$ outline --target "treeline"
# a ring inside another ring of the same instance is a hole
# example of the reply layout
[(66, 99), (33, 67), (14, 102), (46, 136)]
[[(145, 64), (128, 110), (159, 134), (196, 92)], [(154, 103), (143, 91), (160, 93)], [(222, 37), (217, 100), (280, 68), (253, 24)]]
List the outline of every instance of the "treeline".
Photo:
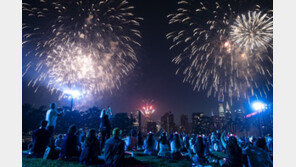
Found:
[[(70, 125), (75, 124), (78, 128), (89, 129), (93, 128), (97, 130), (99, 129), (100, 121), (99, 117), (100, 115), (100, 109), (97, 107), (92, 107), (85, 111), (81, 112), (76, 110), (72, 111), (66, 111), (63, 117), (58, 118), (56, 128), (56, 133), (66, 133)], [(23, 104), (22, 109), (22, 129), (23, 135), (30, 135), (31, 131), (39, 127), (41, 120), (45, 119), (45, 117), (48, 107), (44, 106), (37, 108), (32, 107), (32, 105), (28, 104)], [(117, 127), (123, 130), (123, 135), (128, 134), (133, 127), (135, 120), (133, 116), (126, 113), (112, 113), (114, 114), (111, 119), (111, 123), (113, 127)]]

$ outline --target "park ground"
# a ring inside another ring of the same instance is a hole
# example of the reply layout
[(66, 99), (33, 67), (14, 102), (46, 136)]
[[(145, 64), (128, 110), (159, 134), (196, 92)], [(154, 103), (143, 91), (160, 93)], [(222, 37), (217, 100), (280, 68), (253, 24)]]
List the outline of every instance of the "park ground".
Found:
[[(49, 160), (38, 158), (34, 158), (34, 159), (23, 156), (22, 161), (23, 165), (21, 166), (26, 167), (38, 167), (42, 166), (51, 167), (84, 167), (86, 166), (75, 162), (70, 162), (58, 160)], [(188, 167), (192, 165), (191, 162), (192, 161), (184, 160), (176, 161), (168, 159), (159, 159), (155, 157), (151, 156), (140, 156), (134, 158), (140, 161), (144, 164), (146, 164), (143, 166), (162, 167), (166, 167), (164, 166), (173, 167)]]
[[(142, 166), (149, 167), (191, 167), (192, 165), (192, 161), (190, 160), (178, 160), (166, 159), (158, 158), (154, 156), (149, 156), (137, 153), (137, 154), (142, 156), (135, 156), (136, 161), (140, 163), (137, 165), (132, 165), (136, 167)], [(74, 167), (84, 167), (86, 166), (76, 162), (72, 162), (59, 160), (50, 160), (39, 158), (29, 158), (28, 156), (24, 155), (23, 154), (22, 161), (23, 167)], [(213, 156), (221, 158), (225, 158), (225, 154), (221, 152), (213, 152)], [(218, 167), (218, 165), (216, 164), (209, 164), (204, 167)]]

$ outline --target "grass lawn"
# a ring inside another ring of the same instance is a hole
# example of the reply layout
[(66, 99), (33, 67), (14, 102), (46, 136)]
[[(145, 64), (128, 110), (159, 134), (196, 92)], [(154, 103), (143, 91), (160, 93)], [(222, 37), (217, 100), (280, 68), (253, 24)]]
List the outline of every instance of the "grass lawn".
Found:
[[(23, 156), (22, 159), (23, 167), (38, 167), (42, 166), (51, 167), (84, 167), (86, 166), (75, 162), (71, 162), (56, 160), (46, 160), (38, 158), (29, 158), (25, 156)], [(157, 159), (156, 157), (150, 156), (137, 156), (136, 159), (148, 165), (148, 164), (154, 167), (162, 167), (166, 166), (173, 167), (190, 167), (191, 165), (191, 161), (184, 160), (180, 161), (175, 161), (167, 159)]]
[[(144, 164), (154, 167), (191, 167), (192, 163), (192, 161), (188, 160), (179, 160), (179, 161), (168, 159), (163, 159), (152, 156), (140, 155), (135, 157), (136, 160), (140, 161)], [(72, 162), (56, 160), (46, 160), (38, 158), (34, 158), (34, 159), (26, 157), (25, 155), (22, 157), (23, 167), (38, 167), (42, 166), (51, 167), (85, 167), (85, 165), (82, 165), (76, 162)], [(215, 152), (214, 154), (218, 157), (225, 157), (224, 153)], [(212, 165), (209, 165), (214, 167), (217, 166), (212, 164)]]
[(25, 167), (40, 167), (44, 166), (49, 167), (85, 167), (85, 165), (81, 165), (78, 163), (68, 162), (64, 161), (52, 160), (46, 160), (38, 158), (34, 158), (34, 159), (23, 156), (22, 159), (22, 166)]
[(185, 160), (181, 160), (177, 161), (169, 159), (165, 159), (157, 158), (153, 156), (136, 156), (135, 158), (140, 161), (146, 164), (148, 164), (154, 167), (167, 167), (165, 166), (174, 167), (191, 167), (192, 163), (191, 161)]

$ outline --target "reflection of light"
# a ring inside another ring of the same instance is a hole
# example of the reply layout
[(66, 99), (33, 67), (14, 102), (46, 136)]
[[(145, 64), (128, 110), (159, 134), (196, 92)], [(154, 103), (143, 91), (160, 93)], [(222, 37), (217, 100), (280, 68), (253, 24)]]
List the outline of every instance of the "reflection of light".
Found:
[(255, 109), (257, 111), (262, 110), (266, 108), (266, 104), (265, 104), (261, 102), (254, 102), (252, 105), (253, 109)]
[(242, 58), (245, 58), (246, 55), (243, 53), (241, 55)]
[(81, 94), (78, 90), (65, 90), (64, 92), (65, 94), (70, 96), (74, 98), (78, 98)]

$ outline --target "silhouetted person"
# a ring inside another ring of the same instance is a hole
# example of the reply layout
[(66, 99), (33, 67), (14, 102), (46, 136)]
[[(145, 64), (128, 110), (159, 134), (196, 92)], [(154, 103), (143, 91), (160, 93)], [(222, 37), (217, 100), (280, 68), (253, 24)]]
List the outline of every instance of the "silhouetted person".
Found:
[(58, 150), (60, 150), (63, 142), (63, 135), (61, 134), (60, 133), (55, 141), (55, 148)]
[(64, 111), (63, 109), (63, 112), (59, 112), (57, 111), (57, 107), (56, 103), (51, 103), (50, 105), (50, 109), (47, 111), (46, 116), (46, 121), (48, 122), (47, 125), (47, 129), (50, 133), (51, 136), (50, 143), (51, 146), (54, 146), (54, 140), (53, 135), (54, 137), (54, 131), (56, 124), (57, 119), (58, 117), (63, 115)]
[(143, 139), (142, 133), (140, 129), (137, 135), (137, 146), (139, 150), (142, 150), (143, 144), (144, 144)]
[(76, 126), (75, 125), (71, 125), (69, 129), (67, 134), (63, 141), (61, 149), (60, 157), (61, 159), (65, 159), (70, 160), (74, 158), (74, 159), (78, 157), (79, 156), (79, 152), (78, 148), (80, 144), (78, 138), (79, 137), (75, 134), (76, 130)]
[(101, 110), (101, 114), (100, 117), (101, 121), (100, 125), (101, 139), (101, 148), (104, 148), (104, 144), (106, 140), (110, 137), (111, 133), (111, 126), (110, 119), (112, 115), (112, 112), (111, 107), (108, 106), (108, 110), (107, 111), (104, 109)]
[(151, 155), (157, 155), (157, 142), (154, 138), (154, 134), (151, 132), (149, 132), (147, 137), (144, 142), (144, 154)]
[(266, 142), (264, 138), (260, 138), (254, 143), (254, 147), (247, 147), (244, 151), (248, 158), (248, 166), (251, 167), (272, 167), (273, 165), (272, 161), (270, 157), (266, 146)]
[(200, 135), (197, 139), (196, 143), (195, 143), (193, 152), (195, 153), (195, 156), (193, 156), (193, 161), (198, 165), (204, 165), (202, 164), (207, 163), (207, 161), (205, 157), (205, 146), (203, 142), (203, 139)]
[(46, 129), (47, 121), (43, 120), (42, 122), (41, 120), (41, 126), (40, 128), (33, 131), (32, 138), (32, 151), (34, 156), (39, 157), (43, 156), (44, 153), (49, 143), (50, 138), (50, 134), (48, 130)]
[(91, 129), (88, 133), (83, 145), (82, 151), (80, 157), (80, 162), (85, 164), (88, 165), (93, 165), (98, 163), (98, 157), (100, 149), (100, 143), (96, 136), (95, 131), (94, 129)]
[(189, 140), (189, 136), (186, 134), (183, 139), (184, 147), (184, 148), (187, 152), (190, 148)]
[(165, 132), (163, 133), (162, 134), (158, 143), (159, 143), (159, 149), (158, 156), (161, 157), (169, 157), (170, 155), (170, 144), (168, 140)]
[(105, 144), (104, 152), (105, 162), (106, 166), (111, 167), (115, 167), (122, 166), (122, 165), (124, 158), (124, 141), (120, 139), (121, 131), (120, 129), (116, 128), (113, 131), (113, 137), (107, 140)]
[(78, 138), (80, 143), (83, 144), (86, 138), (86, 134), (83, 129), (79, 129), (77, 133)]
[(130, 135), (128, 136), (124, 139), (125, 143), (125, 150), (130, 151), (136, 148), (137, 146), (137, 140), (136, 133), (134, 129), (133, 129), (130, 131)]
[(243, 165), (242, 150), (239, 146), (237, 142), (237, 141), (236, 137), (232, 136), (231, 135), (225, 143), (224, 136), (225, 132), (223, 132), (221, 136), (221, 142), (224, 148), (226, 148), (226, 152), (227, 156), (226, 161), (222, 166), (223, 167), (242, 167)]
[(175, 133), (172, 140), (170, 144), (171, 148), (171, 158), (175, 160), (178, 160), (182, 158), (181, 150), (182, 148), (180, 138), (178, 134), (179, 133)]

